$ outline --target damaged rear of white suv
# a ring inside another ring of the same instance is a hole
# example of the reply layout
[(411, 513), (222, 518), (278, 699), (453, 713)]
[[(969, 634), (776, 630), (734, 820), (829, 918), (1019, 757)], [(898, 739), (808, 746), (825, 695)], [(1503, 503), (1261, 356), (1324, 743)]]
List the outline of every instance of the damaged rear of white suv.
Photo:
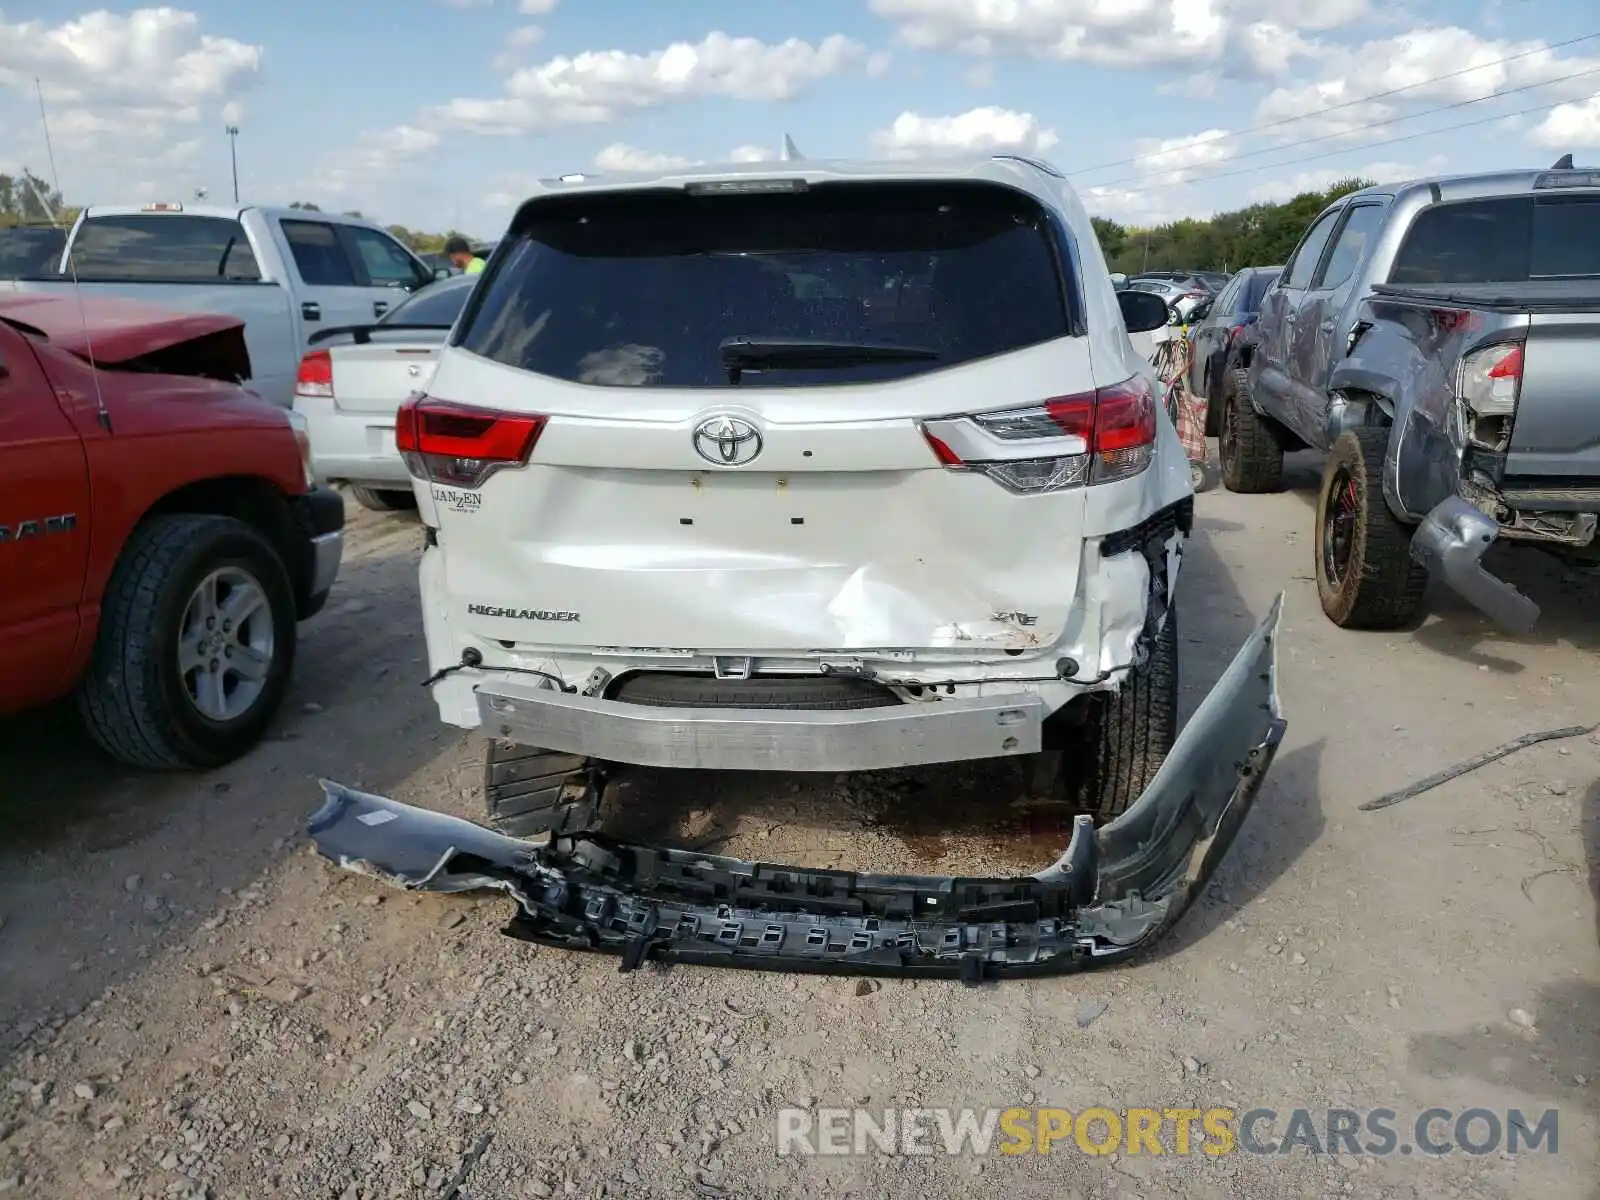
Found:
[[(1062, 177), (1045, 164), (1000, 156), (961, 166), (787, 162), (629, 178), (555, 180), (522, 206), (457, 325), (428, 390), (401, 409), (397, 429), (428, 531), (420, 578), (433, 692), (445, 722), (486, 733), (488, 828), (330, 785), (311, 832), (327, 857), (419, 889), (505, 888), (520, 904), (508, 932), (537, 941), (615, 950), (629, 967), (650, 959), (825, 970), (992, 976), (1074, 968), (1125, 956), (1171, 926), (1232, 839), (1283, 736), (1274, 680), (1275, 607), (1176, 742), (1178, 662), (1173, 592), (1194, 513), (1188, 462), (1127, 334), (1165, 321), (1160, 300), (1113, 288), (1084, 210)], [(1058, 862), (1019, 880), (884, 876), (762, 864), (621, 843), (597, 832), (608, 770), (615, 765), (833, 773), (1037, 755), (1061, 804), (1080, 816)]]

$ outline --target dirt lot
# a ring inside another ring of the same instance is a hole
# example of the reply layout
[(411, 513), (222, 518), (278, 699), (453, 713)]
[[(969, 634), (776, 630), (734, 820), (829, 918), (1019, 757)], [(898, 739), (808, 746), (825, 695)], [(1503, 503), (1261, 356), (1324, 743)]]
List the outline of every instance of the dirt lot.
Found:
[[(360, 512), (336, 599), (307, 630), (294, 694), (272, 740), (243, 762), (203, 778), (140, 777), (107, 767), (57, 712), (0, 727), (4, 875), (0, 896), (0, 1189), (27, 1196), (392, 1197), (649, 1196), (1480, 1197), (1600, 1195), (1600, 925), (1600, 738), (1545, 744), (1384, 812), (1358, 812), (1360, 802), (1527, 731), (1600, 720), (1600, 589), (1526, 557), (1512, 571), (1547, 607), (1538, 635), (1511, 642), (1446, 596), (1414, 635), (1345, 635), (1323, 621), (1309, 578), (1312, 460), (1296, 458), (1284, 496), (1205, 495), (1181, 590), (1186, 703), (1196, 703), (1280, 587), (1289, 592), (1280, 666), (1290, 734), (1256, 810), (1219, 877), (1158, 957), (1116, 972), (976, 989), (676, 968), (617, 976), (615, 959), (534, 949), (498, 936), (506, 900), (407, 896), (321, 864), (298, 831), (324, 776), (466, 815), (477, 813), (478, 747), (438, 724), (425, 691), (414, 584), (417, 526)], [(777, 1109), (852, 1104), (910, 1106), (1392, 1107), (1403, 1136), (1421, 1109), (1559, 1110), (1559, 1153), (1456, 1155), (1083, 1156), (786, 1158), (774, 1154)], [(990, 768), (827, 780), (646, 774), (631, 780), (618, 820), (645, 831), (766, 860), (962, 871), (1035, 867), (1053, 850), (1054, 831), (1024, 804), (1014, 770)]]

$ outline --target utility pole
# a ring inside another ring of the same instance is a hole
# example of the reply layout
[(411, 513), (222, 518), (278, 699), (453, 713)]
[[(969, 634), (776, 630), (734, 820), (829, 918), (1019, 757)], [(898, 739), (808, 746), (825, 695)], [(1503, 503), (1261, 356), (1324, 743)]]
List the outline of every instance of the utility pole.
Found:
[(230, 155), (232, 168), (233, 198), (235, 204), (239, 203), (239, 191), (236, 144), (236, 140), (240, 131), (237, 125), (230, 124), (226, 126), (225, 132), (230, 137)]

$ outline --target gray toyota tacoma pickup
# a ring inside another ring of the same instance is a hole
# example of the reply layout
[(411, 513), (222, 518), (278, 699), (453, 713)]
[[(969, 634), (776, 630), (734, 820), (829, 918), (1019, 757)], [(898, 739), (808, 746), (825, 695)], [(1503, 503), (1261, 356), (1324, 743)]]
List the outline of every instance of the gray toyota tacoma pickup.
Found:
[(1595, 535), (1600, 503), (1600, 170), (1574, 170), (1566, 159), (1553, 169), (1430, 179), (1360, 190), (1333, 203), (1312, 224), (1264, 302), (1246, 391), (1227, 404), (1220, 438), (1224, 483), (1236, 493), (1278, 490), (1285, 451), (1312, 446), (1328, 453), (1317, 501), (1316, 578), (1323, 611), (1339, 626), (1372, 629), (1400, 628), (1415, 618), (1429, 574), (1436, 574), (1506, 629), (1525, 630), (1537, 621), (1537, 605), (1480, 564), (1487, 549), (1502, 538), (1589, 563), (1600, 563)]

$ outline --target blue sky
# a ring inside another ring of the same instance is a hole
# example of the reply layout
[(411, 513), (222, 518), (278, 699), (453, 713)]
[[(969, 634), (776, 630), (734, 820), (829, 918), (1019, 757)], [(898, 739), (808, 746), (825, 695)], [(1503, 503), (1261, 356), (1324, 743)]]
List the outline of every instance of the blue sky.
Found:
[(751, 157), (774, 151), (787, 131), (809, 157), (900, 157), (1008, 150), (1041, 153), (1070, 173), (1092, 211), (1134, 222), (1210, 213), (1357, 173), (1381, 176), (1547, 163), (1566, 150), (1600, 163), (1600, 9), (1570, 0), (1492, 0), (1462, 5), (1420, 0), (834, 0), (752, 6), (716, 0), (388, 0), (381, 4), (172, 0), (171, 7), (0, 2), (0, 169), (47, 169), (33, 80), (44, 88), (63, 189), (71, 202), (231, 196), (226, 123), (236, 121), (243, 198), (349, 208), (414, 227), (496, 234), (529, 179), (572, 170)]

